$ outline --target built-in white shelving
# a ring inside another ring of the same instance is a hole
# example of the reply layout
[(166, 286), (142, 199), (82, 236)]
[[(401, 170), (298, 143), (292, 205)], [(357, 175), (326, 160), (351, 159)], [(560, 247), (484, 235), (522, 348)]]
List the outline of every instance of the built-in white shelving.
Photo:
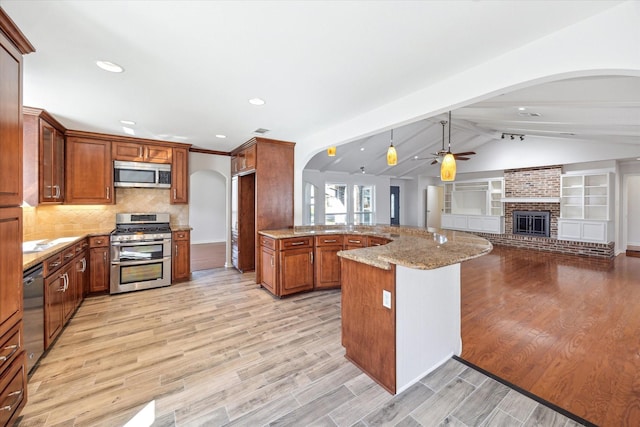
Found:
[(464, 181), (444, 184), (444, 203), (442, 219), (442, 228), (470, 231), (476, 231), (499, 234), (503, 232), (504, 226), (503, 212), (504, 182), (502, 178), (484, 180)]

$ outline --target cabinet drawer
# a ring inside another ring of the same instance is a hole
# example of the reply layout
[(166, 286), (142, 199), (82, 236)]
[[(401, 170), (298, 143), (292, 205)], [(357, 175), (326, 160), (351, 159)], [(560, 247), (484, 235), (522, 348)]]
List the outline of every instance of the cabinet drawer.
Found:
[(0, 372), (13, 362), (22, 350), (22, 344), (20, 338), (20, 327), (23, 323), (19, 322), (6, 333), (2, 337), (0, 341)]
[(63, 254), (62, 252), (58, 252), (58, 253), (48, 258), (43, 264), (43, 273), (44, 277), (48, 276), (56, 270), (62, 266), (63, 262), (62, 256)]
[(368, 236), (368, 246), (379, 246), (384, 245), (390, 242), (391, 241), (387, 239), (382, 237), (372, 236)]
[(176, 240), (189, 240), (189, 231), (177, 231), (173, 233), (173, 239)]
[(93, 237), (89, 237), (89, 244), (90, 248), (99, 247), (105, 247), (109, 246), (109, 236), (91, 236)]
[(356, 247), (366, 247), (367, 245), (367, 237), (358, 235), (358, 236), (349, 235), (345, 237), (344, 244), (353, 248)]
[(87, 248), (88, 248), (89, 244), (88, 245), (87, 239), (85, 239), (79, 242), (74, 245), (74, 251), (76, 255), (80, 253)]
[(0, 381), (0, 425), (8, 425), (18, 410), (24, 405), (26, 397), (26, 381), (24, 361), (25, 353), (21, 351), (20, 355), (4, 373)]
[(326, 236), (315, 236), (315, 246), (343, 246), (343, 235), (328, 235)]
[(275, 240), (272, 238), (260, 235), (260, 245), (268, 248), (274, 250), (276, 249)]
[(62, 263), (66, 263), (72, 259), (75, 255), (75, 246), (72, 246), (62, 251)]
[(294, 249), (312, 247), (313, 245), (313, 237), (303, 237), (299, 238), (289, 238), (280, 240), (280, 250)]

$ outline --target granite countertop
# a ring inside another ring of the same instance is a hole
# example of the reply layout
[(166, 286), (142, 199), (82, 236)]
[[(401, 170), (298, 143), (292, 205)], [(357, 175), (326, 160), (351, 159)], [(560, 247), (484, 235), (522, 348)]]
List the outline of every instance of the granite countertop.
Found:
[(170, 227), (172, 232), (179, 231), (191, 231), (192, 229), (192, 227), (188, 225), (181, 225), (183, 224), (173, 225), (173, 223)]
[[(26, 270), (44, 261), (49, 257), (72, 246), (83, 239), (94, 236), (109, 235), (112, 230), (98, 230), (94, 232), (89, 232), (72, 236), (61, 236), (51, 239), (39, 239), (23, 242), (23, 270)], [(45, 247), (44, 249), (33, 251), (26, 251), (24, 250), (37, 246), (40, 248)]]
[(392, 240), (386, 245), (339, 251), (338, 256), (388, 270), (394, 264), (416, 269), (434, 269), (458, 263), (481, 256), (490, 252), (493, 247), (489, 241), (470, 233), (448, 230), (400, 226), (377, 225), (373, 226), (306, 226), (277, 230), (267, 230), (259, 231), (260, 234), (277, 239), (306, 236), (338, 234), (357, 234), (383, 237)]

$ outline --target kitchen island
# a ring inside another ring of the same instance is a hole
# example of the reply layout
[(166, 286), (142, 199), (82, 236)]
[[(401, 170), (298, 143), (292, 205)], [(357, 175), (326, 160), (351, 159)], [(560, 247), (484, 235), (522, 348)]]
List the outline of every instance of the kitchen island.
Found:
[(391, 393), (399, 393), (439, 366), (452, 356), (461, 354), (460, 262), (490, 253), (493, 245), (487, 240), (465, 232), (408, 227), (386, 226), (357, 226), (343, 227), (315, 226), (290, 229), (261, 231), (261, 235), (276, 239), (302, 238), (312, 236), (343, 235), (384, 238), (388, 244), (336, 252), (341, 259), (342, 315), (342, 343), (346, 350), (346, 357)]

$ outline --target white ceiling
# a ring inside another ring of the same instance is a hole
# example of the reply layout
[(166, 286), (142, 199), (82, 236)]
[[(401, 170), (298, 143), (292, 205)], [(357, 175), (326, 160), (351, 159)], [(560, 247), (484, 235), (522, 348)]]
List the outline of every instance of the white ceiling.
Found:
[[(68, 128), (123, 135), (121, 120), (135, 120), (133, 128), (137, 137), (188, 143), (210, 150), (229, 151), (251, 138), (257, 128), (270, 129), (265, 137), (296, 142), (467, 69), (618, 5), (621, 1), (340, 1), (230, 1), (31, 1), (1, 0), (0, 4), (37, 49), (25, 57), (24, 104), (47, 109)], [(478, 154), (501, 131), (543, 136), (576, 133), (575, 138), (598, 139), (638, 144), (638, 80), (631, 77), (550, 84), (509, 94), (453, 112), (452, 150), (457, 151), (477, 150)], [(423, 172), (425, 165), (408, 158), (437, 150), (441, 143), (440, 116), (395, 130), (394, 139), (402, 162), (393, 172), (386, 170), (383, 160), (389, 135), (368, 137), (365, 152), (359, 151), (360, 140), (349, 144), (359, 150), (336, 163), (309, 163), (309, 168), (356, 171), (364, 161), (368, 171), (407, 178)], [(112, 75), (95, 67), (95, 60), (108, 60), (122, 65), (126, 72)], [(523, 105), (543, 115), (535, 120), (514, 115), (513, 107)], [(255, 96), (266, 100), (265, 106), (255, 107), (246, 102)], [(217, 139), (215, 134), (225, 134), (227, 139)], [(349, 153), (345, 145), (338, 152)], [(597, 86), (599, 91), (584, 92)]]

